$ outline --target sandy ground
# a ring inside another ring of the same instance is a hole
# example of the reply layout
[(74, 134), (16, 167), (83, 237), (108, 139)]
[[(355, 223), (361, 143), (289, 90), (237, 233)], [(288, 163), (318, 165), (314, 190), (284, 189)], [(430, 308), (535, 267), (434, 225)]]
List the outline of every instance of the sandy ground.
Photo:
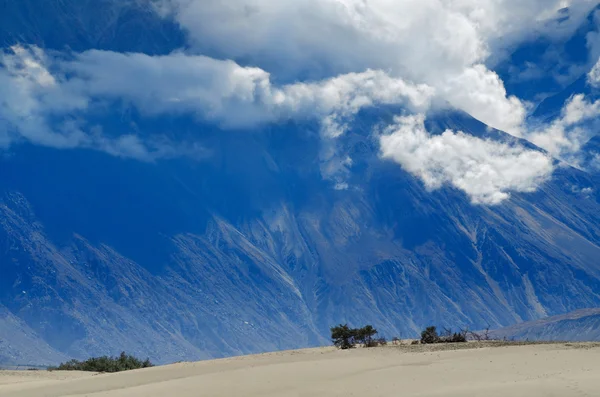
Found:
[(69, 396), (84, 397), (190, 397), (207, 396), (250, 397), (379, 396), (510, 397), (529, 397), (552, 396), (561, 397), (600, 396), (600, 344), (563, 344), (515, 345), (483, 343), (469, 343), (456, 349), (452, 346), (429, 347), (421, 346), (394, 346), (346, 351), (340, 351), (330, 348), (300, 350), (193, 363), (183, 363), (115, 374), (33, 371), (0, 371), (0, 397), (48, 397)]

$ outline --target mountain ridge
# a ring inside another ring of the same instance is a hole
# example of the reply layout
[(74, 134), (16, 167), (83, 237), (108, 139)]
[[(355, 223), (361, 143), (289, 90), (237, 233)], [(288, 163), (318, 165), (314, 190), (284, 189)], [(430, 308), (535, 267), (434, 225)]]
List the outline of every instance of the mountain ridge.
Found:
[(590, 309), (582, 309), (575, 311), (534, 321), (522, 323), (490, 332), (490, 337), (497, 339), (501, 339), (543, 341), (596, 341), (600, 339), (600, 309), (596, 308)]
[[(106, 125), (120, 127), (135, 125), (140, 131), (163, 129), (193, 136), (207, 153), (200, 159), (168, 159), (144, 163), (83, 149), (62, 150), (19, 144), (0, 157), (0, 309), (6, 307), (1, 337), (22, 332), (31, 338), (9, 342), (28, 362), (39, 355), (41, 364), (63, 359), (126, 352), (161, 363), (219, 357), (327, 344), (329, 327), (340, 322), (358, 326), (369, 321), (385, 336), (414, 336), (427, 325), (471, 328), (500, 327), (600, 304), (600, 175), (565, 165), (557, 168), (553, 177), (533, 193), (512, 193), (510, 198), (497, 206), (474, 205), (465, 193), (448, 185), (433, 191), (394, 162), (382, 160), (377, 140), (368, 133), (404, 109), (379, 107), (362, 111), (335, 144), (352, 158), (346, 187), (339, 189), (322, 175), (322, 143), (318, 124), (307, 121), (282, 123), (243, 131), (223, 131), (193, 119), (141, 121), (136, 114), (120, 107)], [(181, 47), (183, 31), (155, 16), (121, 8), (135, 3), (122, 3), (114, 13), (129, 17), (112, 19), (108, 35), (93, 30), (95, 25), (76, 25), (91, 32), (62, 38), (76, 52), (90, 47), (164, 54)], [(465, 113), (447, 110), (429, 114), (424, 126), (435, 136), (449, 129), (487, 140), (541, 150), (534, 145), (483, 124)], [(63, 45), (31, 36), (10, 37), (4, 27), (2, 40), (12, 45), (21, 40), (59, 50)], [(149, 19), (148, 26), (158, 26), (149, 37), (125, 34)], [(75, 15), (51, 14), (60, 35)], [(36, 0), (27, 0), (17, 14), (29, 12)], [(28, 21), (13, 31), (31, 32)], [(86, 3), (73, 8), (84, 13)], [(17, 360), (12, 352), (3, 360)]]

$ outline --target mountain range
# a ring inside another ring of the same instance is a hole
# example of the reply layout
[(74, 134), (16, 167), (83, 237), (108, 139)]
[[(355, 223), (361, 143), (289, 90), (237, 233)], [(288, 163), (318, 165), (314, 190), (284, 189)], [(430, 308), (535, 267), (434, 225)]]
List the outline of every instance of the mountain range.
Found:
[(599, 331), (600, 327), (600, 310), (596, 309), (582, 309), (570, 313), (554, 316), (538, 320), (523, 323), (489, 332), (490, 338), (499, 339), (541, 341), (596, 341), (600, 339)]
[[(377, 143), (369, 132), (383, 120), (392, 120), (395, 108), (362, 109), (339, 143), (353, 160), (347, 188), (335, 189), (322, 176), (319, 126), (309, 121), (290, 121), (246, 131), (226, 131), (196, 120), (147, 120), (132, 110), (120, 106), (106, 123), (118, 128), (134, 125), (141, 131), (160, 128), (196, 137), (204, 153), (197, 158), (174, 158), (145, 162), (112, 156), (88, 149), (63, 150), (23, 143), (0, 154), (0, 364), (50, 364), (64, 360), (125, 351), (161, 363), (209, 358), (328, 344), (329, 327), (337, 323), (372, 324), (386, 337), (414, 337), (424, 326), (498, 328), (600, 305), (600, 172), (592, 165), (600, 150), (599, 135), (586, 142), (584, 167), (562, 164), (536, 192), (515, 192), (499, 205), (477, 205), (462, 191), (449, 185), (434, 191), (392, 161), (382, 161)], [(76, 1), (4, 0), (0, 2), (0, 42), (7, 46), (28, 42), (50, 50), (91, 48), (165, 54), (184, 45), (185, 34), (176, 24), (155, 15), (143, 1)], [(449, 129), (487, 140), (518, 144), (543, 152), (534, 145), (489, 127), (461, 110), (444, 110), (429, 114), (425, 124), (435, 137)], [(584, 76), (558, 89), (542, 101), (534, 115), (540, 119), (556, 116), (567, 99), (586, 86)], [(564, 319), (553, 323), (552, 337), (577, 339)], [(521, 337), (546, 336), (537, 325), (504, 333)], [(586, 22), (577, 35), (587, 35), (596, 26)], [(598, 328), (593, 316), (585, 316), (585, 327)], [(585, 333), (596, 339), (597, 331)]]

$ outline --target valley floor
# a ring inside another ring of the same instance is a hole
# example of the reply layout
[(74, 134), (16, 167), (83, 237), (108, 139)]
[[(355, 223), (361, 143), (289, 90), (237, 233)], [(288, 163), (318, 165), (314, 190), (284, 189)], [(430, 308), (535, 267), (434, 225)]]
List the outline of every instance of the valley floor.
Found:
[(0, 371), (0, 396), (5, 397), (154, 397), (243, 396), (247, 397), (352, 396), (382, 397), (386, 396), (503, 397), (551, 397), (600, 396), (600, 344), (585, 343), (523, 344), (487, 342), (440, 346), (390, 346), (371, 349), (356, 349), (349, 351), (339, 351), (333, 348), (323, 348), (273, 353), (193, 363), (183, 363), (115, 374), (101, 374), (76, 372), (14, 371)]

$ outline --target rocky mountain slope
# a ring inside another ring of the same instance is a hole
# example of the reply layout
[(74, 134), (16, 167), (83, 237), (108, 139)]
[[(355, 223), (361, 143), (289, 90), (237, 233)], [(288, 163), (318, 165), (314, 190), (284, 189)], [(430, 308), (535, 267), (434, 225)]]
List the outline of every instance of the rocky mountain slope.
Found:
[(600, 340), (600, 309), (583, 309), (565, 314), (550, 317), (523, 323), (493, 331), (490, 334), (493, 338), (502, 339), (502, 338), (518, 340), (543, 341), (596, 341)]
[[(39, 363), (104, 354), (117, 354), (123, 350), (161, 363), (327, 344), (329, 327), (339, 322), (372, 323), (385, 336), (414, 336), (425, 325), (479, 328), (498, 327), (600, 305), (600, 181), (598, 173), (564, 166), (536, 193), (516, 194), (498, 206), (473, 205), (464, 193), (450, 187), (431, 192), (396, 164), (380, 160), (378, 144), (365, 132), (391, 115), (388, 108), (363, 112), (338, 144), (354, 159), (348, 189), (336, 190), (321, 174), (318, 129), (309, 123), (288, 123), (245, 133), (225, 133), (190, 120), (173, 123), (155, 121), (161, 128), (192, 132), (208, 152), (203, 159), (174, 159), (145, 163), (86, 150), (58, 150), (21, 144), (0, 155), (0, 306), (5, 308), (0, 337), (0, 359), (10, 362), (38, 358)], [(71, 31), (68, 24), (85, 19), (86, 2), (40, 2), (51, 8), (47, 21), (31, 10), (40, 0), (0, 3), (14, 18), (0, 21), (2, 40), (8, 44), (24, 40), (56, 48), (63, 41), (73, 48), (101, 47), (161, 53), (179, 47), (182, 33), (161, 19), (148, 21), (144, 8), (125, 8), (128, 2), (101, 6), (110, 22), (104, 34), (84, 21)], [(427, 128), (438, 134), (449, 128), (488, 139), (514, 141), (511, 137), (459, 112), (444, 112), (429, 118)], [(136, 124), (141, 130), (152, 127), (124, 109), (112, 122), (118, 126)], [(129, 29), (147, 23), (161, 28), (143, 30), (152, 37), (130, 35)], [(48, 30), (51, 23), (76, 35), (61, 34), (55, 42)]]
[(36, 365), (51, 365), (60, 361), (66, 360), (67, 356), (54, 349), (43, 340), (21, 319), (17, 317), (5, 308), (0, 306), (0, 363), (4, 366), (21, 366), (33, 364)]
[[(91, 354), (113, 354), (123, 349), (163, 362), (326, 344), (328, 327), (338, 322), (373, 322), (384, 335), (414, 335), (426, 324), (474, 327), (501, 326), (600, 304), (597, 292), (600, 278), (600, 227), (597, 177), (572, 168), (564, 168), (537, 193), (514, 195), (507, 203), (494, 207), (473, 206), (464, 194), (449, 188), (429, 193), (420, 182), (391, 163), (382, 162), (358, 132), (348, 136), (362, 174), (356, 177), (357, 188), (343, 191), (322, 188), (317, 170), (307, 176), (291, 174), (289, 151), (298, 147), (298, 141), (279, 142), (279, 151), (260, 151), (273, 138), (248, 136), (239, 144), (251, 155), (223, 153), (223, 164), (141, 164), (94, 154), (67, 153), (27, 147), (2, 160), (3, 195), (0, 213), (2, 284), (0, 301), (56, 351), (79, 358)], [(233, 174), (255, 189), (230, 181), (233, 188), (245, 189), (243, 201), (222, 193), (227, 176)], [(466, 119), (449, 115), (445, 122), (460, 125)], [(482, 124), (479, 130), (470, 126), (473, 134), (487, 134)], [(581, 188), (592, 188), (593, 194), (580, 194)], [(309, 136), (303, 147), (311, 147)]]

